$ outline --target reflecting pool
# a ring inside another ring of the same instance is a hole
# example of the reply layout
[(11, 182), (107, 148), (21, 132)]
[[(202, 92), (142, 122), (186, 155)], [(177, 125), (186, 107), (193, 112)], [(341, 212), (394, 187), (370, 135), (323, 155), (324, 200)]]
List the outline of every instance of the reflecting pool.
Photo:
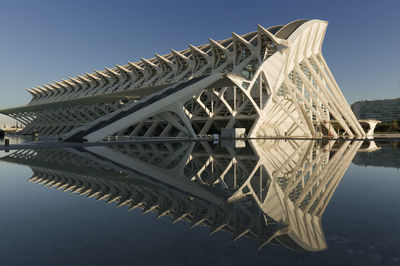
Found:
[(0, 189), (1, 231), (0, 246), (2, 265), (247, 265), (400, 265), (400, 211), (400, 174), (398, 161), (399, 145), (395, 142), (291, 140), (254, 140), (247, 142), (229, 142), (215, 143), (201, 142), (132, 144), (70, 148), (47, 148), (10, 151), (0, 153), (1, 184)]

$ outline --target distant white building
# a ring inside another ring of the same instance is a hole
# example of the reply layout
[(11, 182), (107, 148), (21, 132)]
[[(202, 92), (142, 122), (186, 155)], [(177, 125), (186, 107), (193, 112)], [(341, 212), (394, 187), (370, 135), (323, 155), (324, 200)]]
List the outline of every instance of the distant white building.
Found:
[(210, 40), (207, 44), (196, 46), (180, 51), (171, 50), (170, 54), (160, 55), (138, 62), (94, 72), (28, 90), (34, 98), (25, 106), (0, 111), (26, 125), (24, 133), (37, 132), (42, 135), (60, 136), (69, 141), (99, 141), (113, 135), (164, 137), (189, 136), (194, 138), (206, 134), (220, 134), (223, 128), (244, 128), (248, 137), (283, 136), (303, 136), (307, 137), (338, 136), (338, 131), (348, 137), (362, 137), (366, 135), (350, 108), (323, 57), (321, 48), (327, 25), (324, 20), (297, 20), (288, 24), (264, 28), (259, 25), (257, 31), (242, 35), (232, 34), (231, 38), (219, 41)]
[(21, 132), (24, 128), (24, 126), (20, 124), (17, 123), (16, 125), (4, 124), (0, 125), (0, 129), (5, 132), (10, 133)]

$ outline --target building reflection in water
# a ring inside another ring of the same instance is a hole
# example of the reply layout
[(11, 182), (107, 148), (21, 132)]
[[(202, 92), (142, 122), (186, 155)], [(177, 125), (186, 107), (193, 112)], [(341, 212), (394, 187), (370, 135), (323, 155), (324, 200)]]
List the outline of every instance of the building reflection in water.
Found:
[(391, 141), (383, 140), (376, 143), (374, 142), (369, 142), (365, 141), (360, 148), (359, 151), (355, 157), (352, 162), (357, 165), (366, 166), (380, 167), (395, 168), (400, 169), (400, 146), (398, 141)]
[(171, 217), (173, 223), (182, 220), (194, 227), (200, 225), (209, 227), (211, 233), (221, 230), (232, 232), (234, 240), (244, 237), (248, 237), (258, 240), (260, 248), (269, 243), (280, 244), (294, 250), (320, 251), (327, 248), (321, 224), (321, 217), (342, 177), (362, 143), (358, 141), (353, 142), (282, 140), (254, 140), (239, 148), (234, 148), (235, 145), (215, 145), (204, 142), (200, 143), (178, 143), (136, 144), (116, 146), (53, 149), (19, 150), (0, 160), (27, 165), (35, 172), (29, 181), (49, 187), (109, 202), (116, 202), (116, 206), (126, 205), (130, 209), (141, 208), (143, 213), (155, 212), (158, 217), (166, 215)]

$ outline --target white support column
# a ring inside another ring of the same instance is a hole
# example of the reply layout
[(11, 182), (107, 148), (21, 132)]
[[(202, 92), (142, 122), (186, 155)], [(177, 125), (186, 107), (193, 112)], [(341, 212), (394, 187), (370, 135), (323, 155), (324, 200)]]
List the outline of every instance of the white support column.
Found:
[[(332, 115), (338, 122), (350, 137), (354, 136), (352, 132), (343, 119), (338, 109), (342, 109), (337, 104), (335, 100), (327, 90), (323, 82), (319, 76), (314, 69), (307, 60), (304, 60), (304, 61), (309, 69), (311, 74), (313, 78), (317, 83), (320, 89), (324, 96), (324, 97), (319, 97), (319, 98), (323, 103)], [(320, 96), (318, 92), (316, 90), (315, 93), (319, 96)], [(325, 96), (326, 100), (324, 99)]]
[[(334, 84), (333, 88), (335, 91), (341, 98), (344, 104), (345, 109), (346, 109), (350, 116), (352, 120), (355, 124), (361, 133), (365, 135), (365, 133), (364, 131), (358, 122), (353, 112), (349, 106), (335, 79), (332, 74), (329, 67), (326, 62), (322, 54), (318, 54), (320, 55), (317, 55), (321, 60), (323, 64), (324, 69), (326, 70), (330, 78), (330, 79)], [(314, 61), (317, 61), (317, 64), (319, 64), (319, 62), (315, 55), (314, 56)]]

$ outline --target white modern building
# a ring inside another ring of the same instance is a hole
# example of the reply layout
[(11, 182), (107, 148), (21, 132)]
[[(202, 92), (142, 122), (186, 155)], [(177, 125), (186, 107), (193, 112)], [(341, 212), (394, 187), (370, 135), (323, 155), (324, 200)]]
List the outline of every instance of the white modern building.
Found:
[(222, 129), (244, 128), (247, 137), (285, 136), (300, 137), (316, 137), (327, 136), (364, 137), (366, 134), (351, 110), (322, 55), (321, 48), (328, 22), (317, 20), (297, 20), (288, 24), (266, 28), (259, 25), (257, 31), (242, 35), (233, 33), (231, 38), (219, 41), (210, 40), (207, 44), (197, 46), (189, 45), (188, 49), (181, 51), (171, 50), (171, 54), (163, 55), (155, 54), (155, 57), (128, 64), (86, 74), (30, 89), (33, 99), (25, 106), (7, 109), (0, 112), (14, 118), (25, 125), (24, 133), (29, 134), (35, 132), (45, 136), (58, 136), (67, 141), (99, 141), (111, 136), (136, 136), (167, 137), (186, 136), (194, 138), (208, 134), (221, 134)]

